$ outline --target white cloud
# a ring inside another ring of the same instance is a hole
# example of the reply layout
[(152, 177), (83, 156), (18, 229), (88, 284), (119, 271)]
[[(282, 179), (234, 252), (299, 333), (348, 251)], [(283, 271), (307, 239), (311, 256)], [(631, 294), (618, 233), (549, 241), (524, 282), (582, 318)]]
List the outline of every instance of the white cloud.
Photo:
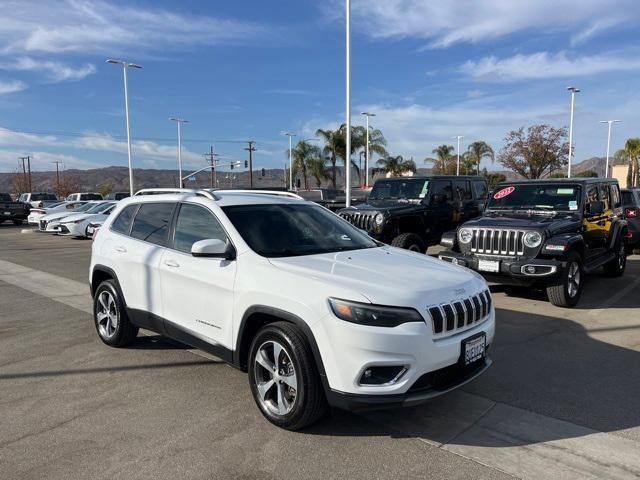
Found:
[(615, 53), (586, 56), (572, 56), (564, 51), (553, 54), (542, 52), (527, 54), (518, 54), (511, 57), (500, 59), (493, 56), (486, 57), (476, 61), (468, 61), (460, 67), (460, 71), (479, 81), (494, 81), (499, 82), (532, 79), (559, 78), (570, 78), (612, 72), (640, 70), (640, 58), (636, 55), (623, 55)]
[(0, 69), (11, 71), (27, 71), (44, 72), (49, 81), (53, 82), (70, 81), (80, 80), (91, 74), (95, 73), (96, 69), (93, 64), (87, 63), (81, 66), (73, 67), (57, 61), (45, 60), (40, 60), (24, 56), (15, 59), (9, 62), (0, 62)]
[[(54, 169), (53, 162), (57, 161), (63, 163), (65, 169), (76, 168), (80, 169), (99, 168), (105, 166), (96, 162), (87, 160), (83, 158), (73, 155), (35, 150), (37, 151), (28, 151), (32, 158), (31, 166), (33, 171), (46, 171)], [(0, 149), (0, 170), (7, 172), (12, 172), (18, 169), (17, 159), (25, 155), (25, 151)]]
[(0, 95), (18, 92), (26, 89), (27, 85), (24, 82), (16, 80), (10, 81), (0, 81)]
[[(378, 39), (391, 39), (414, 38), (423, 39), (432, 47), (445, 47), (462, 42), (474, 43), (503, 37), (513, 33), (534, 30), (546, 32), (582, 32), (582, 40), (616, 26), (631, 26), (640, 23), (640, 10), (635, 0), (460, 0), (456, 1), (406, 0), (354, 0), (352, 7), (354, 28), (366, 35)], [(337, 0), (324, 5), (325, 15), (331, 20), (343, 14), (342, 2)]]
[(44, 8), (42, 2), (34, 0), (15, 0), (3, 3), (3, 19), (0, 23), (0, 45), (4, 45), (0, 52), (13, 55), (50, 53), (110, 54), (137, 52), (150, 52), (163, 53), (167, 51), (180, 49), (196, 44), (206, 45), (232, 43), (244, 43), (264, 34), (268, 30), (260, 24), (224, 18), (217, 18), (200, 15), (190, 15), (163, 10), (124, 5), (102, 0), (69, 0), (50, 3)]

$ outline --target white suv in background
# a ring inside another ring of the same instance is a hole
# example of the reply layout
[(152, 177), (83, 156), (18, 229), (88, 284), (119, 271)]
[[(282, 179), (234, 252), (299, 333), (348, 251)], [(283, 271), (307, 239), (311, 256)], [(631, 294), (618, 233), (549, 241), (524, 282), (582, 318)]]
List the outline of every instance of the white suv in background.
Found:
[(250, 387), (258, 407), (270, 422), (293, 431), (315, 422), (330, 405), (352, 410), (416, 404), (460, 386), (486, 370), (491, 363), (487, 354), (494, 337), (495, 315), (486, 281), (470, 270), (416, 253), (381, 244), (323, 207), (286, 192), (229, 191), (187, 191), (135, 196), (121, 201), (94, 237), (90, 270), (95, 325), (102, 342), (119, 348), (132, 343), (141, 327), (213, 353), (248, 374)]

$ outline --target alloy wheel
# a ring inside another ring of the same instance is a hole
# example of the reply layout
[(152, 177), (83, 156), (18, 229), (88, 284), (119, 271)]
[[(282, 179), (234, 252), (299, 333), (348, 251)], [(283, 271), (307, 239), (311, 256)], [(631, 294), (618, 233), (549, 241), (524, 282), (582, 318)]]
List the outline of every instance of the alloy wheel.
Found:
[(262, 407), (274, 415), (283, 416), (291, 412), (296, 402), (298, 390), (298, 384), (294, 366), (290, 355), (282, 345), (276, 341), (270, 340), (260, 345), (255, 356), (255, 382), (259, 401)]
[(104, 339), (109, 339), (115, 335), (119, 321), (119, 314), (115, 300), (112, 294), (108, 291), (102, 291), (98, 297), (98, 304), (96, 313), (99, 333)]
[(579, 291), (581, 278), (580, 266), (577, 262), (573, 262), (568, 266), (567, 283), (567, 287), (568, 293), (570, 297), (575, 297)]
[(621, 272), (624, 268), (626, 263), (626, 247), (624, 243), (625, 242), (620, 242), (620, 245), (618, 255), (618, 265)]

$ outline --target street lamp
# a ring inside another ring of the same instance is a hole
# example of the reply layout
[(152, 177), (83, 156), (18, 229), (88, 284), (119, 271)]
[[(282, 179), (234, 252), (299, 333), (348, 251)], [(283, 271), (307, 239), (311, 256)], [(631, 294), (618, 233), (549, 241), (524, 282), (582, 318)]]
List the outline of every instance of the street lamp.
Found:
[(457, 151), (456, 149), (457, 155), (457, 159), (456, 176), (460, 176), (460, 140), (465, 137), (463, 136), (458, 135), (451, 138), (457, 140)]
[(609, 178), (609, 168), (610, 146), (611, 132), (612, 124), (614, 123), (618, 123), (622, 121), (620, 120), (604, 120), (599, 122), (600, 123), (604, 123), (608, 124), (607, 148), (606, 153), (606, 165), (605, 178)]
[(296, 136), (294, 133), (286, 132), (285, 131), (284, 135), (289, 137), (289, 167), (290, 171), (289, 180), (289, 189), (293, 191), (293, 178), (292, 151), (292, 137)]
[(183, 188), (182, 171), (181, 145), (181, 125), (184, 123), (188, 123), (188, 121), (180, 118), (173, 117), (168, 120), (176, 122), (177, 126), (178, 151), (179, 176), (180, 181), (179, 182), (179, 188)]
[(570, 118), (569, 141), (569, 158), (568, 165), (567, 178), (571, 178), (571, 164), (573, 153), (573, 128), (574, 108), (575, 94), (581, 91), (580, 89), (574, 86), (570, 86), (566, 88), (571, 94), (571, 103)]
[(351, 157), (351, 100), (350, 96), (351, 90), (351, 57), (350, 27), (351, 13), (351, 4), (350, 0), (346, 0), (346, 80), (345, 84), (346, 102), (346, 111), (345, 154), (346, 184), (345, 188), (346, 200), (346, 207), (351, 207), (351, 177), (350, 173), (351, 167), (350, 163)]
[(362, 112), (360, 113), (366, 117), (366, 146), (365, 169), (365, 188), (368, 188), (369, 170), (369, 157), (370, 154), (369, 149), (369, 117), (377, 116), (376, 114), (367, 112)]
[(124, 85), (125, 109), (127, 139), (128, 159), (129, 177), (130, 189), (130, 195), (133, 196), (133, 183), (132, 160), (130, 125), (128, 90), (128, 79), (127, 72), (129, 68), (134, 68), (138, 69), (142, 68), (141, 66), (133, 63), (127, 62), (123, 60), (111, 59), (107, 59), (105, 63), (118, 64), (123, 67)]

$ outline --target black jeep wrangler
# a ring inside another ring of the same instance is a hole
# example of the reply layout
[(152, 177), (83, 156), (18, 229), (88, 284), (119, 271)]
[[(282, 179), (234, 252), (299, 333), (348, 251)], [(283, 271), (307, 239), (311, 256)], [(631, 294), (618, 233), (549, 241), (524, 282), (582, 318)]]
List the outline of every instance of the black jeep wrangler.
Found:
[(483, 217), (462, 224), (457, 230), (444, 234), (441, 244), (449, 249), (439, 254), (439, 258), (480, 272), (490, 281), (511, 285), (540, 286), (545, 288), (550, 301), (556, 306), (571, 307), (576, 305), (582, 293), (584, 275), (602, 267), (608, 276), (621, 276), (626, 268), (626, 245), (627, 223), (624, 218), (619, 187), (615, 179), (587, 178), (506, 182), (498, 185), (490, 197)]
[(424, 253), (429, 246), (438, 244), (443, 233), (455, 228), (461, 222), (479, 216), (484, 206), (488, 190), (486, 178), (479, 176), (415, 176), (413, 177), (389, 178), (376, 181), (366, 203), (340, 210), (338, 214), (379, 241), (398, 247)]

